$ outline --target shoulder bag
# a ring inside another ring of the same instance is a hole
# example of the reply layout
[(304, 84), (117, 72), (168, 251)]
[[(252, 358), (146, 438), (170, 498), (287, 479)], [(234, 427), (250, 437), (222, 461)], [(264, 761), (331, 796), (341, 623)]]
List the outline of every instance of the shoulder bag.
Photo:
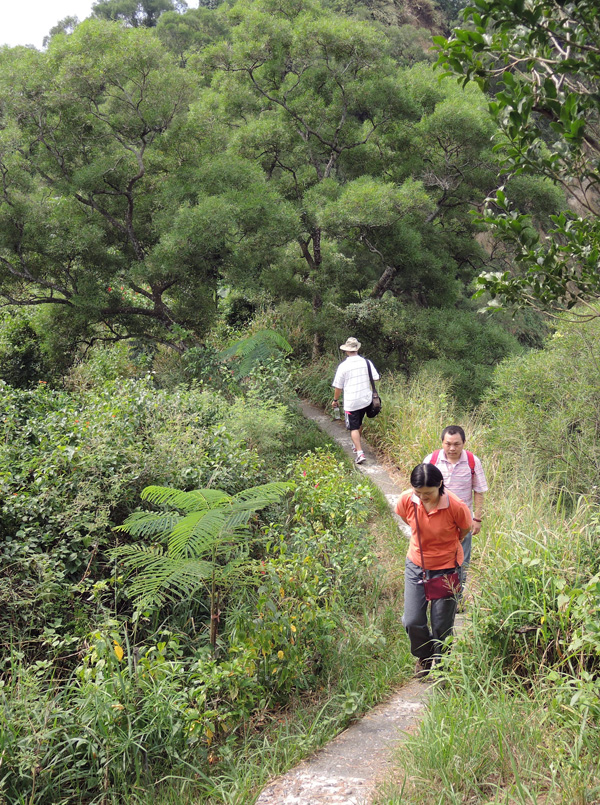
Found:
[(380, 413), (382, 405), (381, 399), (376, 389), (372, 374), (371, 365), (369, 360), (365, 358), (367, 366), (370, 382), (372, 389), (372, 400), (367, 408), (366, 413), (367, 417), (373, 418)]

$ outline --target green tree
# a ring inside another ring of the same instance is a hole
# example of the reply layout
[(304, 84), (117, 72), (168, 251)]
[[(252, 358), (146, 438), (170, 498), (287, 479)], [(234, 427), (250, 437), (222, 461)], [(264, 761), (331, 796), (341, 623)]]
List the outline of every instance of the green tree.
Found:
[(181, 69), (149, 29), (123, 29), (115, 23), (87, 20), (68, 37), (54, 37), (47, 53), (17, 49), (2, 52), (2, 129), (0, 133), (0, 162), (4, 187), (0, 202), (0, 297), (13, 306), (47, 305), (55, 309), (55, 318), (81, 340), (147, 338), (181, 349), (208, 330), (215, 313), (218, 282), (229, 260), (251, 261), (246, 246), (252, 246), (252, 235), (259, 229), (266, 244), (265, 221), (281, 229), (283, 211), (266, 187), (260, 169), (239, 159), (219, 164), (206, 126), (190, 114), (190, 102), (198, 92), (196, 75)]
[[(353, 167), (369, 173), (369, 180), (357, 179), (347, 185), (339, 199), (323, 207), (322, 216), (332, 215), (331, 224), (345, 228), (356, 253), (368, 251), (371, 262), (378, 266), (380, 272), (373, 279), (368, 295), (378, 300), (388, 291), (420, 306), (449, 307), (464, 299), (465, 289), (486, 256), (474, 238), (476, 231), (468, 212), (494, 187), (498, 170), (489, 145), (495, 128), (487, 113), (483, 95), (475, 88), (467, 93), (451, 85), (441, 86), (428, 65), (418, 65), (401, 73), (403, 86), (417, 106), (418, 114), (415, 120), (397, 119), (380, 138), (365, 149), (362, 162)], [(369, 219), (365, 199), (367, 192), (372, 200)], [(361, 221), (358, 209), (366, 212)], [(383, 176), (389, 192), (384, 192)]]
[(48, 35), (43, 39), (43, 47), (47, 47), (48, 44), (53, 36), (60, 34), (69, 34), (73, 32), (79, 23), (79, 20), (77, 16), (67, 16), (56, 23), (56, 25), (51, 28)]
[(150, 28), (156, 26), (159, 18), (164, 12), (187, 8), (186, 0), (98, 0), (92, 7), (92, 16), (100, 19), (114, 21), (122, 21), (133, 28), (142, 27)]
[(362, 147), (397, 114), (410, 114), (411, 104), (397, 79), (395, 64), (385, 53), (375, 28), (329, 13), (314, 2), (276, 4), (265, 0), (256, 3), (240, 2), (230, 12), (232, 27), (228, 43), (207, 50), (207, 60), (215, 72), (214, 87), (220, 92), (221, 112), (238, 129), (232, 140), (232, 146), (244, 155), (259, 161), (269, 180), (297, 210), (295, 247), (285, 245), (277, 271), (285, 273), (295, 292), (310, 298), (315, 318), (315, 353), (320, 353), (322, 341), (318, 323), (327, 289), (338, 283), (346, 267), (335, 241), (328, 239), (314, 214), (315, 206), (338, 189), (347, 154)]
[(175, 11), (168, 11), (162, 14), (156, 26), (156, 32), (166, 49), (178, 56), (181, 67), (186, 67), (190, 55), (200, 52), (209, 44), (213, 44), (222, 39), (227, 29), (225, 17), (221, 14), (215, 14), (211, 7), (203, 7), (202, 3), (199, 8), (189, 10), (182, 14)]
[(328, 12), (312, 0), (275, 5), (271, 0), (237, 3), (229, 13), (231, 31), (224, 42), (206, 50), (203, 58), (214, 72), (211, 105), (205, 110), (230, 127), (229, 150), (260, 163), (268, 181), (296, 212), (295, 238), (283, 243), (275, 264), (262, 264), (259, 276), (236, 276), (236, 284), (262, 283), (276, 299), (300, 297), (309, 300), (313, 310), (314, 356), (321, 352), (331, 313), (329, 305), (343, 306), (369, 294), (379, 299), (388, 289), (424, 304), (453, 305), (473, 275), (472, 262), (481, 261), (483, 253), (473, 240), (474, 229), (467, 216), (468, 205), (480, 200), (492, 189), (497, 173), (488, 144), (493, 131), (478, 92), (466, 95), (439, 89), (429, 69), (401, 70), (390, 54), (394, 47), (377, 27)]
[(582, 316), (597, 316), (597, 309), (589, 304), (600, 297), (600, 274), (598, 267), (600, 254), (599, 199), (600, 117), (599, 87), (600, 75), (600, 30), (597, 23), (598, 4), (592, 0), (573, 3), (556, 3), (552, 0), (476, 0), (465, 12), (465, 26), (456, 30), (450, 40), (436, 39), (440, 53), (439, 64), (463, 83), (476, 80), (483, 89), (496, 91), (490, 109), (502, 133), (498, 145), (507, 173), (541, 175), (564, 189), (570, 198), (570, 211), (557, 210), (545, 235), (541, 236), (528, 214), (514, 207), (509, 188), (502, 187), (488, 202), (483, 216), (510, 250), (519, 269), (485, 273), (480, 279), (481, 291), (491, 293), (493, 304), (556, 310), (570, 309)]

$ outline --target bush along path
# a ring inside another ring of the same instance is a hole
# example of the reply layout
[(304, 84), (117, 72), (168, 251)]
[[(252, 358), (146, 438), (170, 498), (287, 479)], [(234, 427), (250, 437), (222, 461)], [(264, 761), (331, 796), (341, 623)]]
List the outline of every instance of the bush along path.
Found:
[[(256, 805), (367, 805), (374, 794), (376, 785), (390, 772), (392, 757), (398, 745), (419, 722), (432, 686), (412, 680), (386, 702), (376, 707), (313, 756), (267, 786), (256, 800)], [(403, 490), (381, 463), (372, 448), (362, 440), (367, 462), (358, 466), (357, 470), (368, 477), (385, 495), (392, 509)], [(312, 421), (352, 457), (352, 445), (349, 434), (341, 423), (308, 402), (301, 402), (303, 415)], [(402, 521), (398, 518), (399, 524), (404, 528)]]

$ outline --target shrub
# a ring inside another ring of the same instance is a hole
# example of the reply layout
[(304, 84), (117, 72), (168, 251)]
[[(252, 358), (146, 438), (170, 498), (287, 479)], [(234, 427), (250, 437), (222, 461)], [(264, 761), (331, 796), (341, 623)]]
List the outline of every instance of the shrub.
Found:
[(291, 427), (288, 421), (288, 409), (283, 403), (274, 403), (267, 399), (263, 399), (258, 393), (250, 391), (244, 398), (239, 397), (228, 410), (225, 422), (228, 432), (235, 438), (239, 439), (262, 456), (272, 456), (281, 452), (285, 447), (285, 438)]
[(21, 313), (11, 312), (0, 315), (0, 379), (17, 388), (27, 388), (46, 376), (48, 372), (48, 368), (45, 363), (39, 339), (27, 316)]
[[(22, 638), (29, 637), (28, 651), (32, 654), (42, 649), (40, 633), (60, 619), (59, 632), (68, 633), (80, 618), (82, 596), (93, 589), (96, 582), (111, 574), (105, 552), (113, 543), (112, 526), (118, 524), (139, 505), (139, 491), (151, 481), (188, 489), (197, 486), (212, 486), (233, 493), (266, 479), (264, 461), (220, 423), (228, 407), (219, 395), (198, 388), (157, 391), (147, 379), (113, 382), (79, 395), (50, 390), (45, 383), (28, 392), (4, 386), (0, 406), (6, 438), (0, 444), (0, 524), (4, 535), (0, 555), (5, 571), (4, 607), (0, 619)], [(100, 595), (94, 602), (100, 606), (103, 599)]]
[(598, 367), (600, 363), (600, 320), (595, 319), (585, 324), (574, 324), (564, 321), (543, 350), (510, 359), (501, 364), (495, 372), (493, 385), (486, 398), (485, 409), (491, 423), (490, 444), (502, 450), (504, 460), (515, 473), (531, 472), (534, 480), (547, 482), (557, 495), (567, 495), (574, 499), (581, 494), (596, 496), (600, 465), (600, 452), (598, 436), (600, 432), (600, 386), (598, 382)]
[(138, 345), (128, 342), (121, 342), (114, 344), (96, 344), (85, 354), (85, 358), (78, 362), (70, 371), (66, 379), (66, 386), (78, 391), (94, 388), (100, 388), (108, 382), (115, 382), (127, 378), (133, 378), (146, 376), (151, 365), (151, 355)]

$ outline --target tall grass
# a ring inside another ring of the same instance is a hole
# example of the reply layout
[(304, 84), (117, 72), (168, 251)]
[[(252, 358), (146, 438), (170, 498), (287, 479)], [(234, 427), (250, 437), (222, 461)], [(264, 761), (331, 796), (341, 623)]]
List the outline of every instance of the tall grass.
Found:
[(497, 432), (492, 453), (486, 427), (477, 414), (461, 418), (441, 387), (420, 381), (409, 386), (389, 384), (388, 396), (407, 413), (407, 422), (394, 410), (374, 428), (381, 428), (381, 443), (397, 463), (407, 464), (411, 455), (420, 459), (433, 445), (425, 444), (426, 434), (448, 415), (465, 427), (470, 445), (482, 458), (490, 486), (483, 530), (474, 541), (467, 623), (437, 679), (430, 706), (419, 732), (402, 745), (394, 772), (379, 791), (376, 804), (423, 803), (489, 805), (493, 803), (570, 805), (600, 802), (600, 626), (597, 619), (600, 589), (593, 576), (600, 568), (598, 557), (599, 530), (597, 505), (583, 497), (565, 505), (554, 489), (541, 483), (544, 457), (524, 443), (518, 457), (501, 451)]
[(422, 371), (409, 381), (400, 376), (385, 376), (379, 386), (384, 405), (379, 416), (371, 420), (366, 420), (365, 431), (366, 438), (378, 445), (392, 461), (407, 473), (428, 454), (440, 446), (441, 431), (449, 424), (461, 425), (465, 429), (469, 449), (479, 453), (485, 442), (485, 427), (477, 414), (461, 411), (451, 395), (449, 380), (428, 371)]
[(597, 802), (599, 792), (596, 762), (598, 747), (597, 737), (581, 719), (580, 730), (562, 727), (555, 719), (544, 691), (538, 695), (517, 688), (498, 687), (494, 677), (475, 680), (468, 666), (461, 669), (455, 680), (456, 692), (435, 696), (420, 732), (405, 743), (397, 756), (398, 770), (381, 786), (375, 805), (426, 804), (454, 805), (504, 803), (508, 805), (572, 805)]

